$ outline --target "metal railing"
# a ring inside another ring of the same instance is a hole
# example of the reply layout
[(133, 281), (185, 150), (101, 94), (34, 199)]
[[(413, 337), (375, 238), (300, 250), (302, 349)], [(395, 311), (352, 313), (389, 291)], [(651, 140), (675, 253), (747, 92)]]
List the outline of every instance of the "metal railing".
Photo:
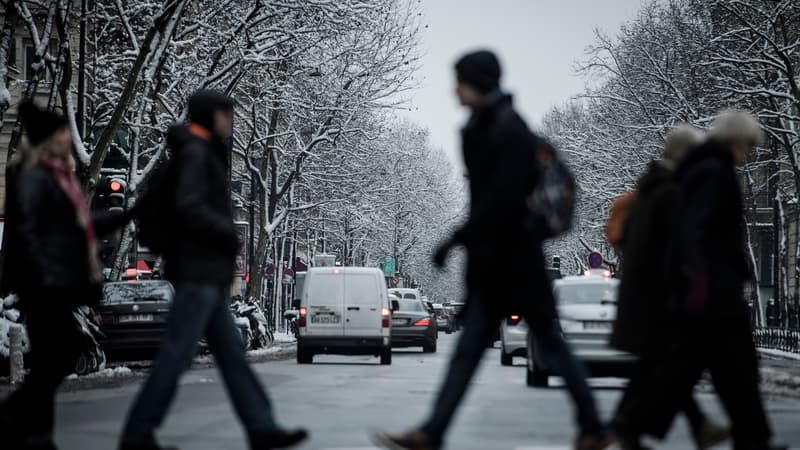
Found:
[(753, 335), (756, 347), (761, 348), (777, 350), (793, 353), (800, 354), (800, 330), (796, 329), (791, 329), (772, 327), (760, 327), (754, 329)]

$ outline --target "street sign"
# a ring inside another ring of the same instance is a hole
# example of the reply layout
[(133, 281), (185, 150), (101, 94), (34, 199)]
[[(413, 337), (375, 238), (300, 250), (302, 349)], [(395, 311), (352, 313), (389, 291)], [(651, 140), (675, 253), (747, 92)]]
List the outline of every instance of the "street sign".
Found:
[(383, 271), (386, 276), (394, 276), (396, 271), (396, 266), (394, 258), (389, 257), (385, 257), (382, 263), (382, 267)]
[(597, 252), (593, 252), (589, 254), (588, 259), (589, 267), (592, 269), (600, 268), (604, 262), (604, 258), (603, 257), (600, 253)]

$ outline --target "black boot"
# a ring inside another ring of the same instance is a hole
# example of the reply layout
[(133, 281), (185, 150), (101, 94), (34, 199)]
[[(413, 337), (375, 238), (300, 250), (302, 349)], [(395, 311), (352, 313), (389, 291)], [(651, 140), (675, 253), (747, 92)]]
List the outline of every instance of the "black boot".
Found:
[(291, 430), (281, 429), (277, 429), (268, 433), (264, 433), (250, 436), (250, 446), (251, 450), (266, 450), (280, 448), (285, 448), (293, 446), (308, 438), (308, 431), (301, 429)]

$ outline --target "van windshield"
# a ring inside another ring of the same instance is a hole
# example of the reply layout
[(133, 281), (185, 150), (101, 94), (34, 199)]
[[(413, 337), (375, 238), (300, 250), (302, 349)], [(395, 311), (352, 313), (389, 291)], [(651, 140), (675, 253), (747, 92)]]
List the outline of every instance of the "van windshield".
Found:
[(339, 274), (315, 274), (304, 287), (308, 290), (308, 298), (309, 304), (318, 305), (341, 305), (343, 302), (343, 287), (344, 277)]
[(424, 312), (422, 305), (418, 300), (408, 300), (404, 299), (402, 300), (398, 300), (399, 306), (399, 311), (406, 312)]
[(406, 293), (403, 298), (406, 299), (415, 299), (417, 298), (415, 294), (411, 293)]
[(612, 284), (597, 284), (595, 285), (564, 285), (559, 287), (556, 292), (559, 304), (612, 304), (616, 303), (617, 297), (617, 286)]

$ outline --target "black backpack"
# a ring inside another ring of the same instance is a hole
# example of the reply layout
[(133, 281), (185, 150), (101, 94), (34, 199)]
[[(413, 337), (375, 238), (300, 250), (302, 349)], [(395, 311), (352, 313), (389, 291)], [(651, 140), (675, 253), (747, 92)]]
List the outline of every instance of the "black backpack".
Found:
[(576, 182), (574, 176), (569, 168), (560, 158), (557, 150), (547, 140), (536, 137), (536, 151), (540, 180), (528, 198), (528, 205), (529, 211), (539, 223), (544, 224), (544, 238), (553, 238), (568, 231), (572, 226), (575, 207), (576, 193)]
[(178, 165), (174, 154), (155, 168), (147, 186), (137, 202), (136, 209), (138, 210), (136, 215), (137, 235), (139, 243), (154, 253), (163, 255), (170, 252), (171, 248), (175, 241), (175, 215), (176, 193), (176, 169)]

